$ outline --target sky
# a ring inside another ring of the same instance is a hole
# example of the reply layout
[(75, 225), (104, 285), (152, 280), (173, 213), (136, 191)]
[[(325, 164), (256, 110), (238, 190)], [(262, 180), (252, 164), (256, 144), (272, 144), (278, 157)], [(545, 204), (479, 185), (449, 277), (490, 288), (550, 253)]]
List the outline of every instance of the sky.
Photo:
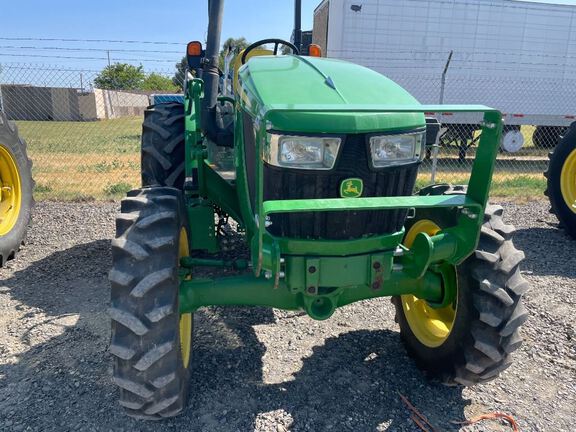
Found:
[(575, 5), (576, 4), (576, 0), (553, 0), (549, 1), (543, 0), (517, 0), (520, 1), (538, 2), (545, 3), (547, 2), (551, 3), (560, 4)]
[[(0, 63), (4, 70), (2, 80), (11, 82), (17, 74), (21, 79), (22, 73), (16, 72), (15, 64), (56, 66), (61, 69), (99, 71), (107, 65), (108, 50), (111, 62), (123, 62), (143, 65), (146, 70), (170, 73), (174, 70), (174, 64), (183, 57), (186, 42), (193, 40), (205, 41), (207, 22), (207, 0), (171, 0), (163, 2), (148, 0), (99, 0), (95, 2), (81, 2), (69, 0), (29, 0), (13, 1), (1, 0), (0, 13)], [(251, 42), (270, 37), (289, 39), (293, 25), (293, 0), (226, 0), (223, 28), (222, 41), (229, 37), (244, 37)], [(302, 0), (302, 26), (304, 30), (312, 28), (313, 11), (321, 0)], [(58, 39), (86, 39), (109, 40), (100, 42), (76, 41), (7, 40), (7, 38)], [(576, 0), (552, 0), (553, 3), (576, 4)], [(116, 42), (110, 41), (138, 41), (138, 43)], [(143, 41), (163, 43), (140, 43)]]
[[(0, 27), (0, 64), (7, 65), (15, 63), (57, 65), (72, 69), (99, 70), (106, 65), (109, 49), (112, 62), (119, 61), (136, 64), (142, 63), (146, 70), (172, 70), (185, 51), (185, 44), (192, 40), (205, 41), (207, 25), (207, 0), (171, 0), (167, 2), (126, 0), (100, 0), (96, 2), (82, 2), (67, 0), (23, 0), (18, 2), (1, 1), (0, 12), (2, 16)], [(289, 40), (293, 25), (293, 0), (226, 0), (225, 7), (222, 41), (229, 37), (244, 37), (251, 42), (266, 38), (281, 38)], [(124, 43), (108, 42), (80, 42), (25, 40), (7, 40), (2, 38), (38, 38), (170, 42), (166, 44)], [(302, 0), (302, 29), (311, 29), (314, 9), (321, 0)], [(94, 57), (98, 59), (78, 59), (78, 57)]]

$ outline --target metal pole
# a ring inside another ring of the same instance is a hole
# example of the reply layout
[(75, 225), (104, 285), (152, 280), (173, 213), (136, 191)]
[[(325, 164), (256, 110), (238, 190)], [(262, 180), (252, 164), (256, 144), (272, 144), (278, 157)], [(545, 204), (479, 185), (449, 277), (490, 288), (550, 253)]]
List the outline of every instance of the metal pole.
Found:
[(301, 0), (295, 0), (294, 7), (294, 44), (300, 52), (301, 48), (302, 33), (301, 26)]
[[(433, 146), (432, 151), (432, 158), (431, 179), (431, 183), (434, 184), (436, 179), (437, 164), (437, 160), (439, 151), (439, 138), (442, 133), (439, 133)], [(443, 104), (444, 100), (445, 87), (446, 79), (447, 72), (449, 68), (453, 54), (453, 50), (451, 50), (444, 68), (441, 79), (440, 96), (439, 100), (439, 104)]]
[(234, 53), (231, 45), (229, 47), (224, 59), (224, 85), (222, 91), (224, 96), (233, 96), (233, 93), (231, 89), (232, 85), (229, 78), (231, 68), (230, 67), (232, 59), (233, 61)]
[(439, 149), (439, 139), (440, 133), (439, 133), (435, 142), (433, 146), (432, 147), (432, 158), (431, 179), (431, 184), (435, 184), (436, 179), (437, 167), (437, 161)]
[(442, 74), (441, 82), (440, 95), (439, 103), (443, 105), (444, 99), (444, 95), (446, 76), (452, 57), (453, 53), (452, 49), (450, 52)]
[(108, 67), (112, 66), (111, 65), (110, 55), (110, 51), (108, 49), (107, 53), (108, 63)]

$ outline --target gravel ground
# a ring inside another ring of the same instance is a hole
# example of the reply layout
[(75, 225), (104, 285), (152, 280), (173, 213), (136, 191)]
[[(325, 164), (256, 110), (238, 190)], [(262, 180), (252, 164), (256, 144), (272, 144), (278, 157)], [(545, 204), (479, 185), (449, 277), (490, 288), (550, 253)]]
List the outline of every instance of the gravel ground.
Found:
[[(387, 298), (355, 304), (337, 311), (332, 319), (318, 323), (301, 314), (258, 308), (213, 308), (197, 312), (190, 406), (183, 416), (161, 423), (141, 423), (125, 417), (116, 403), (116, 390), (110, 381), (110, 360), (106, 351), (109, 337), (107, 272), (111, 261), (109, 241), (113, 234), (117, 203), (66, 204), (45, 202), (37, 206), (27, 246), (8, 267), (0, 270), (0, 431), (136, 430), (149, 431), (205, 430), (210, 431), (287, 431), (363, 430), (417, 431), (397, 393), (405, 395), (440, 431), (459, 430), (451, 422), (498, 410), (514, 415), (523, 431), (574, 431), (573, 415), (576, 410), (576, 358), (574, 312), (576, 304), (576, 243), (556, 228), (555, 218), (548, 214), (546, 203), (506, 204), (508, 220), (518, 227), (516, 245), (526, 253), (525, 274), (534, 286), (525, 298), (532, 317), (524, 327), (525, 344), (517, 352), (513, 366), (494, 382), (470, 389), (450, 388), (427, 381), (406, 355), (393, 319), (393, 308)], [(495, 421), (460, 429), (468, 431), (502, 431), (510, 429)]]

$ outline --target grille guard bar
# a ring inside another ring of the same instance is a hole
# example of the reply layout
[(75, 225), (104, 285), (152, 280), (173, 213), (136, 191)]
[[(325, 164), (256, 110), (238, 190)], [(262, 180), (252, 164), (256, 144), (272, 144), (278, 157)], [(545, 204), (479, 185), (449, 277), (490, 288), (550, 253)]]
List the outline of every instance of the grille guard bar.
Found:
[(454, 196), (417, 196), (383, 197), (345, 198), (285, 200), (265, 201), (263, 204), (263, 212), (265, 216), (276, 213), (318, 212), (333, 211), (374, 210), (388, 210), (413, 208), (444, 207), (451, 208), (453, 207), (482, 208), (482, 204), (465, 195), (456, 195)]
[(262, 144), (269, 115), (278, 112), (301, 112), (408, 113), (484, 112), (481, 135), (471, 173), (466, 195), (450, 196), (419, 196), (289, 200), (281, 201), (263, 201), (263, 164), (258, 162), (256, 173), (256, 232), (251, 241), (252, 258), (255, 276), (259, 277), (263, 270), (273, 275), (277, 283), (280, 272), (281, 253), (279, 244), (266, 232), (266, 216), (275, 213), (335, 211), (340, 210), (374, 210), (406, 208), (464, 208), (468, 211), (459, 218), (458, 226), (476, 235), (458, 236), (458, 245), (454, 260), (460, 261), (470, 254), (476, 245), (479, 235), (483, 212), (487, 204), (494, 166), (498, 152), (502, 128), (502, 114), (497, 110), (481, 105), (348, 105), (344, 106), (324, 105), (302, 105), (271, 105), (262, 107), (257, 120), (259, 124), (256, 142), (256, 154), (261, 161), (263, 150)]

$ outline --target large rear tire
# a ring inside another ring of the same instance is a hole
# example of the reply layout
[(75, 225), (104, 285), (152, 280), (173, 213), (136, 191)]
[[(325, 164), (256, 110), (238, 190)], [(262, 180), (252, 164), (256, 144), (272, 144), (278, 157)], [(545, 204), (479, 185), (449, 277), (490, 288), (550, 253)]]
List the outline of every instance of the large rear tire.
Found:
[(548, 169), (545, 174), (547, 178), (547, 189), (545, 193), (549, 198), (551, 206), (551, 212), (555, 214), (559, 221), (562, 228), (572, 237), (576, 239), (576, 123), (573, 123), (554, 151), (549, 154), (550, 160)]
[(143, 187), (157, 185), (174, 187), (179, 189), (183, 188), (185, 176), (185, 133), (184, 106), (180, 103), (173, 102), (155, 105), (148, 108), (145, 112), (144, 117), (141, 148), (141, 167), (142, 183)]
[(25, 238), (30, 222), (33, 205), (33, 192), (34, 184), (31, 173), (32, 163), (27, 156), (25, 141), (19, 137), (16, 123), (8, 121), (5, 114), (0, 112), (0, 268), (7, 261), (14, 258)]
[(160, 419), (177, 415), (185, 408), (188, 394), (189, 369), (192, 329), (192, 314), (179, 314), (179, 258), (188, 255), (188, 231), (182, 195), (176, 188), (156, 187), (133, 191), (121, 202), (121, 212), (116, 221), (117, 238), (112, 242), (113, 265), (109, 277), (111, 284), (111, 341), (110, 350), (113, 360), (113, 380), (120, 389), (120, 403), (130, 416), (142, 419)]
[[(518, 330), (528, 317), (521, 298), (529, 284), (521, 277), (519, 265), (524, 258), (523, 252), (517, 250), (512, 243), (513, 226), (504, 224), (502, 217), (502, 208), (498, 206), (488, 206), (485, 213), (479, 243), (474, 253), (460, 265), (452, 268), (456, 291), (455, 301), (445, 308), (437, 309), (411, 296), (394, 297), (393, 301), (396, 307), (396, 319), (400, 327), (401, 336), (409, 353), (421, 368), (447, 384), (473, 385), (494, 379), (511, 364), (510, 354), (520, 347), (522, 340)], [(427, 210), (419, 210), (408, 228), (405, 242), (414, 237), (417, 232), (423, 231), (432, 235), (455, 223), (457, 213), (453, 210), (447, 210), (440, 216)], [(446, 194), (463, 193), (465, 189), (437, 185), (423, 190), (421, 194)], [(442, 278), (451, 272), (449, 268)]]

